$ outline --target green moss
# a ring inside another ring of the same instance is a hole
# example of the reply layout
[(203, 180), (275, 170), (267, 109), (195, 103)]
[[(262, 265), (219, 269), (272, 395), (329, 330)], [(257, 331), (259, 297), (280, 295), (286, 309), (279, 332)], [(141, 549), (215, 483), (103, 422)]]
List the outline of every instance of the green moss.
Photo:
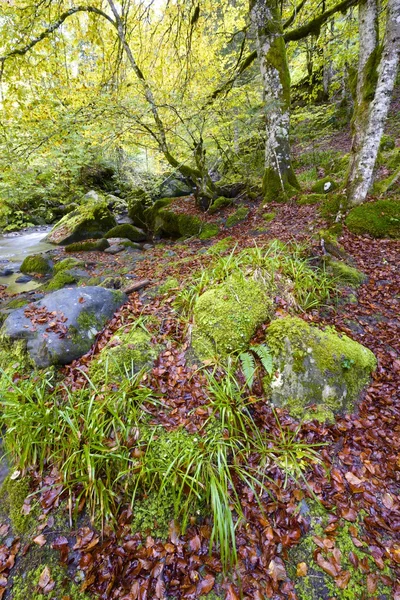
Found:
[(228, 198), (221, 196), (217, 198), (216, 198), (208, 210), (209, 214), (214, 214), (223, 208), (227, 206), (230, 206), (233, 202), (232, 198)]
[(247, 217), (249, 213), (249, 209), (246, 206), (242, 205), (231, 215), (227, 218), (226, 223), (226, 227), (231, 227), (236, 225), (242, 221), (244, 221)]
[(16, 298), (7, 303), (6, 308), (11, 309), (17, 309), (27, 305), (29, 301), (27, 298)]
[(294, 172), (291, 168), (284, 174), (280, 174), (274, 169), (268, 166), (264, 172), (262, 186), (263, 194), (265, 202), (285, 202), (296, 194), (300, 188), (296, 178)]
[[(10, 600), (27, 600), (33, 598), (36, 600), (59, 600), (63, 599), (74, 600), (89, 600), (89, 596), (80, 591), (80, 583), (75, 583), (66, 569), (59, 564), (55, 553), (46, 552), (39, 549), (35, 550), (36, 557), (24, 556), (18, 568), (18, 573), (13, 576), (12, 581), (12, 585), (9, 596)], [(38, 585), (41, 576), (46, 566), (49, 570), (51, 579), (55, 584), (53, 589), (45, 593), (41, 593), (41, 589)]]
[(25, 274), (37, 274), (46, 275), (52, 271), (52, 266), (51, 262), (48, 258), (43, 255), (34, 255), (32, 256), (27, 256), (24, 260), (20, 268), (21, 272)]
[(347, 205), (347, 197), (343, 194), (330, 194), (323, 203), (319, 209), (321, 216), (329, 223), (334, 223), (336, 218), (339, 213), (343, 214), (346, 209)]
[(166, 490), (162, 495), (153, 491), (147, 496), (135, 501), (134, 512), (131, 527), (133, 533), (139, 532), (144, 536), (150, 535), (165, 541), (169, 534), (169, 525), (174, 514), (174, 496), (170, 491)]
[(376, 47), (370, 55), (364, 68), (364, 86), (362, 91), (363, 97), (363, 101), (368, 103), (374, 99), (376, 87), (378, 79), (378, 68), (381, 60), (383, 47), (382, 44)]
[(223, 284), (207, 291), (198, 298), (194, 310), (194, 326), (192, 340), (193, 349), (199, 358), (206, 359), (216, 355), (225, 356), (232, 352), (239, 352), (247, 348), (250, 339), (259, 325), (270, 318), (272, 311), (272, 302), (267, 293), (266, 287), (260, 283), (240, 275), (230, 276)]
[(64, 259), (57, 263), (54, 267), (54, 271), (56, 274), (62, 271), (67, 270), (74, 268), (78, 268), (86, 266), (85, 265), (85, 263), (76, 259), (72, 257), (69, 257)]
[(204, 223), (202, 226), (200, 236), (199, 234), (199, 239), (204, 240), (208, 240), (213, 237), (219, 234), (219, 226), (215, 223)]
[(274, 376), (265, 382), (274, 404), (287, 407), (295, 418), (304, 418), (305, 410), (311, 405), (317, 404), (318, 412), (312, 417), (325, 420), (324, 415), (330, 419), (332, 415), (345, 410), (352, 410), (360, 393), (369, 381), (371, 373), (376, 367), (376, 358), (371, 351), (343, 334), (339, 336), (334, 328), (319, 329), (296, 317), (286, 317), (272, 322), (267, 331), (266, 342), (274, 358)]
[(104, 236), (106, 239), (113, 238), (125, 238), (133, 242), (140, 242), (146, 240), (146, 235), (139, 229), (129, 224), (121, 224), (113, 228)]
[(233, 247), (235, 243), (235, 241), (233, 237), (230, 236), (220, 240), (214, 244), (207, 250), (207, 254), (212, 255), (212, 256), (221, 254), (225, 252)]
[(105, 239), (101, 239), (96, 241), (87, 241), (74, 243), (69, 245), (65, 247), (65, 252), (80, 252), (85, 251), (89, 252), (94, 251), (103, 251), (109, 247), (109, 242)]
[(30, 493), (30, 481), (28, 477), (13, 480), (9, 475), (5, 480), (1, 489), (1, 509), (4, 516), (9, 516), (14, 533), (23, 534), (33, 529), (37, 526), (37, 518), (38, 514), (37, 505), (33, 501), (31, 512), (27, 515), (23, 514), (22, 509), (24, 502)]
[(356, 207), (351, 210), (348, 215), (345, 222), (350, 231), (357, 234), (367, 234), (377, 238), (396, 238), (400, 237), (400, 200), (395, 199), (391, 200), (381, 200), (371, 203), (366, 203)]
[(336, 278), (341, 282), (351, 285), (358, 286), (364, 283), (367, 276), (363, 273), (357, 269), (348, 265), (344, 261), (336, 260), (330, 257), (325, 257), (325, 263), (335, 278)]
[(381, 139), (380, 146), (379, 150), (382, 151), (393, 150), (395, 147), (395, 140), (392, 136), (383, 134)]
[(308, 194), (303, 194), (299, 196), (297, 200), (297, 204), (302, 205), (311, 205), (316, 204), (324, 200), (325, 199), (325, 195), (324, 194), (316, 193), (310, 193)]
[(66, 286), (72, 284), (76, 283), (78, 281), (78, 277), (72, 273), (66, 271), (59, 271), (51, 280), (46, 286), (46, 291), (55, 291), (61, 289)]
[(164, 294), (169, 292), (170, 290), (175, 289), (179, 287), (179, 282), (176, 278), (170, 277), (169, 276), (157, 289), (157, 293), (160, 294)]
[(330, 177), (326, 177), (319, 180), (312, 186), (311, 191), (316, 194), (320, 194), (322, 195), (330, 193), (338, 188), (337, 183)]
[(115, 218), (108, 209), (107, 202), (103, 201), (91, 201), (86, 197), (84, 203), (77, 209), (63, 217), (52, 230), (46, 239), (52, 243), (61, 244), (69, 244), (92, 238), (102, 238), (106, 232), (116, 225)]
[(267, 222), (268, 222), (272, 221), (275, 217), (276, 216), (276, 212), (274, 211), (270, 212), (266, 212), (262, 214), (262, 218)]
[(160, 347), (151, 343), (152, 335), (145, 329), (138, 325), (133, 324), (130, 328), (122, 328), (116, 333), (98, 356), (91, 362), (89, 370), (89, 376), (95, 384), (102, 384), (104, 383), (114, 385), (120, 383), (122, 379), (127, 377), (127, 375), (139, 372), (142, 368), (149, 368), (157, 357), (161, 349)]

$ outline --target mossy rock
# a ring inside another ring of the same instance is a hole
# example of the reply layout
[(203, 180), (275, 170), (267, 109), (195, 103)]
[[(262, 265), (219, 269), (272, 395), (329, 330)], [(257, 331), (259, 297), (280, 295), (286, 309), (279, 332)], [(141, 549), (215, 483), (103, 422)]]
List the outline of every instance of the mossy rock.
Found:
[(326, 197), (325, 194), (317, 193), (311, 193), (309, 194), (303, 194), (299, 196), (297, 200), (297, 204), (302, 205), (313, 205), (323, 201)]
[(52, 270), (52, 262), (47, 256), (40, 254), (37, 255), (27, 256), (24, 260), (20, 268), (20, 271), (25, 274), (34, 275), (44, 275), (49, 274)]
[(110, 247), (108, 240), (104, 239), (98, 240), (90, 240), (82, 242), (73, 243), (65, 247), (65, 252), (88, 252), (97, 251), (101, 252)]
[(375, 202), (363, 204), (352, 209), (349, 213), (345, 222), (350, 231), (357, 234), (368, 234), (376, 238), (400, 238), (400, 200), (394, 199), (383, 199)]
[(232, 248), (235, 244), (235, 239), (231, 236), (230, 236), (220, 240), (214, 244), (207, 250), (207, 254), (209, 254), (213, 256), (216, 255), (222, 254), (222, 253), (227, 251)]
[(151, 201), (150, 197), (145, 190), (138, 188), (130, 191), (127, 196), (128, 214), (134, 225), (141, 228), (146, 226), (146, 219), (144, 213), (147, 208), (149, 208)]
[[(286, 317), (272, 322), (267, 330), (266, 342), (274, 358), (274, 377), (265, 379), (266, 388), (274, 405), (287, 408), (293, 417), (300, 419), (316, 419), (322, 421), (333, 421), (334, 415), (346, 412), (352, 412), (361, 393), (369, 382), (371, 374), (376, 367), (376, 358), (371, 351), (343, 334), (339, 334), (332, 326), (322, 330), (296, 317)], [(315, 411), (311, 406), (316, 405)]]
[(124, 238), (133, 242), (141, 242), (146, 240), (146, 234), (139, 228), (129, 224), (121, 224), (113, 228), (104, 236), (106, 239), (113, 238)]
[(312, 186), (311, 191), (314, 193), (324, 195), (330, 193), (334, 191), (338, 188), (338, 185), (332, 177), (326, 177), (320, 180), (319, 180)]
[(241, 275), (236, 275), (228, 278), (225, 282), (214, 288), (208, 290), (199, 297), (194, 308), (194, 325), (192, 335), (192, 346), (195, 353), (200, 359), (208, 359), (216, 356), (223, 357), (232, 352), (239, 352), (247, 348), (251, 338), (260, 324), (270, 319), (272, 312), (272, 303), (265, 285), (252, 279), (248, 279)]
[(13, 479), (8, 475), (4, 481), (0, 491), (0, 503), (1, 509), (0, 513), (3, 518), (9, 518), (13, 531), (17, 534), (25, 534), (33, 530), (37, 527), (38, 505), (33, 500), (31, 510), (29, 514), (24, 514), (22, 509), (25, 501), (31, 492), (30, 487), (30, 481), (29, 477)]
[(103, 384), (110, 385), (118, 385), (129, 375), (133, 375), (144, 369), (150, 369), (159, 354), (161, 350), (161, 346), (151, 344), (152, 334), (139, 324), (134, 323), (129, 327), (123, 327), (114, 335), (98, 356), (90, 363), (89, 372), (89, 377), (95, 385)]
[(366, 274), (360, 271), (354, 267), (350, 266), (343, 261), (338, 260), (328, 256), (324, 260), (325, 264), (334, 277), (340, 282), (352, 286), (357, 286), (361, 285), (365, 282), (367, 278)]
[(202, 239), (207, 239), (217, 234), (219, 230), (217, 224), (204, 222), (200, 217), (181, 212), (175, 212), (171, 206), (173, 199), (165, 198), (156, 201), (153, 206), (145, 211), (145, 216), (148, 228), (156, 234), (169, 236), (173, 238), (198, 236)]
[(234, 226), (243, 221), (246, 219), (249, 213), (249, 209), (245, 206), (240, 206), (235, 212), (227, 218), (226, 223), (226, 227), (230, 227)]
[(55, 291), (61, 289), (66, 286), (77, 283), (79, 277), (71, 271), (67, 270), (62, 270), (55, 274), (55, 275), (46, 286), (46, 291)]
[(89, 239), (103, 238), (106, 233), (111, 229), (116, 226), (116, 222), (115, 218), (110, 211), (105, 200), (99, 200), (97, 201), (90, 197), (86, 199), (84, 204), (72, 212), (64, 216), (55, 226), (45, 239), (48, 242), (60, 245), (66, 245)]
[(228, 198), (223, 196), (219, 196), (221, 197), (216, 198), (208, 210), (209, 214), (214, 214), (216, 213), (223, 208), (232, 204), (232, 198)]
[(72, 257), (68, 257), (64, 259), (55, 264), (54, 269), (54, 273), (56, 274), (62, 271), (71, 269), (76, 268), (80, 268), (85, 266), (84, 262), (79, 260)]

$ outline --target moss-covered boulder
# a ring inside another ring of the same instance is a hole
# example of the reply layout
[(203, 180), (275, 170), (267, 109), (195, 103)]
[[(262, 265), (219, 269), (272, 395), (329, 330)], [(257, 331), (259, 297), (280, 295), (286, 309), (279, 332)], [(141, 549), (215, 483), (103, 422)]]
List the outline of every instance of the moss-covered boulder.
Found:
[(324, 259), (325, 266), (340, 283), (347, 284), (351, 286), (358, 286), (364, 283), (367, 278), (366, 274), (360, 271), (356, 268), (347, 264), (343, 261), (335, 259), (327, 255)]
[(265, 380), (266, 388), (273, 404), (287, 408), (296, 419), (317, 419), (323, 421), (332, 421), (335, 414), (352, 411), (376, 366), (376, 358), (371, 351), (343, 334), (339, 334), (334, 328), (328, 327), (322, 330), (296, 317), (287, 317), (272, 321), (267, 331), (266, 342), (274, 358), (274, 376)]
[(96, 200), (91, 197), (85, 199), (85, 203), (63, 217), (55, 226), (45, 239), (48, 242), (60, 245), (66, 245), (84, 240), (95, 238), (103, 238), (105, 234), (117, 224), (115, 218), (110, 211), (105, 200)]
[(216, 213), (223, 208), (232, 204), (232, 199), (223, 196), (219, 196), (221, 197), (216, 198), (211, 205), (208, 210), (209, 214), (214, 214)]
[(149, 230), (158, 235), (165, 235), (175, 238), (196, 236), (205, 239), (212, 237), (218, 233), (218, 226), (214, 223), (208, 223), (202, 220), (199, 216), (177, 211), (173, 206), (173, 199), (165, 198), (158, 200), (149, 208), (144, 211), (144, 216)]
[(325, 198), (325, 194), (319, 193), (311, 193), (307, 194), (303, 194), (299, 196), (297, 200), (297, 204), (302, 205), (311, 205), (316, 204), (324, 200)]
[(140, 188), (136, 188), (131, 190), (127, 196), (128, 214), (134, 225), (140, 228), (146, 227), (146, 220), (144, 215), (144, 211), (151, 205), (151, 200), (147, 192)]
[(49, 257), (42, 254), (27, 256), (24, 260), (20, 268), (20, 271), (25, 274), (34, 275), (45, 275), (51, 273), (53, 266), (52, 262)]
[(71, 270), (66, 269), (62, 270), (55, 274), (46, 286), (46, 291), (55, 291), (61, 289), (65, 286), (75, 284), (79, 280), (79, 276)]
[(272, 302), (268, 294), (268, 290), (264, 284), (238, 274), (230, 277), (217, 287), (208, 290), (199, 297), (194, 308), (194, 325), (192, 335), (192, 346), (195, 353), (200, 359), (208, 359), (216, 356), (223, 357), (233, 352), (239, 352), (247, 348), (251, 338), (260, 324), (270, 319), (272, 314)]
[(400, 199), (383, 199), (375, 202), (363, 204), (352, 209), (349, 213), (345, 222), (350, 231), (357, 234), (368, 234), (376, 238), (400, 238)]
[(129, 224), (120, 224), (113, 228), (104, 235), (105, 239), (114, 238), (123, 238), (131, 241), (132, 242), (141, 242), (146, 240), (146, 235), (143, 230), (139, 228)]
[(80, 268), (85, 266), (84, 262), (72, 257), (68, 257), (64, 259), (55, 264), (54, 269), (54, 273), (58, 273), (62, 271), (71, 269), (76, 268)]
[(143, 369), (150, 369), (153, 363), (161, 351), (161, 346), (157, 345), (151, 343), (152, 335), (141, 323), (134, 323), (130, 326), (124, 327), (114, 334), (108, 343), (102, 350), (100, 354), (91, 362), (89, 370), (89, 376), (94, 384), (116, 385), (128, 376), (137, 373)]
[(333, 178), (329, 176), (319, 180), (312, 186), (311, 191), (317, 194), (326, 194), (330, 193), (338, 188), (338, 185)]
[(109, 241), (104, 238), (97, 240), (91, 240), (70, 244), (65, 247), (65, 252), (91, 252), (96, 251), (101, 252), (110, 247)]

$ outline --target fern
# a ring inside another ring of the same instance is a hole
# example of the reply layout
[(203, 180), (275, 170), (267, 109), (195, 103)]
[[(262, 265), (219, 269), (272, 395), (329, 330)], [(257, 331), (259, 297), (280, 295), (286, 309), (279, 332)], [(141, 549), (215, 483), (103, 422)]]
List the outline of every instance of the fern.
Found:
[(252, 346), (251, 350), (256, 353), (260, 360), (263, 366), (267, 373), (271, 376), (273, 372), (273, 358), (268, 347), (263, 344), (261, 345)]
[(250, 352), (242, 352), (239, 356), (241, 363), (241, 367), (246, 380), (246, 385), (251, 389), (253, 384), (256, 370), (256, 365), (254, 357)]

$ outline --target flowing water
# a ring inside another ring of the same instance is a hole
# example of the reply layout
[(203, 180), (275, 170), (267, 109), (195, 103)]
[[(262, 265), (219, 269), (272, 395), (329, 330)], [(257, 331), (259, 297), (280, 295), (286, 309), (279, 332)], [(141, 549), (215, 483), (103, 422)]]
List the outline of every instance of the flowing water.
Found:
[(52, 227), (43, 227), (38, 229), (15, 233), (0, 235), (0, 272), (6, 269), (14, 270), (11, 275), (0, 276), (0, 285), (7, 285), (7, 292), (11, 294), (33, 290), (39, 286), (40, 282), (33, 280), (23, 284), (16, 283), (16, 279), (20, 276), (19, 268), (25, 257), (31, 255), (54, 249), (54, 245), (45, 242), (44, 239)]

